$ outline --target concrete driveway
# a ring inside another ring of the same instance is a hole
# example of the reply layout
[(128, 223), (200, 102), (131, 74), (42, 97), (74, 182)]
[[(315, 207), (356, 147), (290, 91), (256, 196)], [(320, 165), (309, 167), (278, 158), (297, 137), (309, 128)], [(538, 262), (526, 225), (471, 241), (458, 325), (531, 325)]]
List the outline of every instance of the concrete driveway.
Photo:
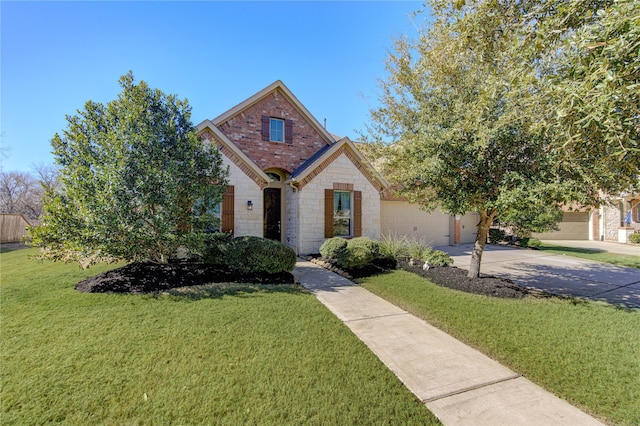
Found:
[[(507, 278), (519, 285), (536, 288), (554, 294), (600, 301), (629, 308), (640, 309), (640, 269), (628, 268), (561, 255), (553, 255), (539, 251), (502, 246), (486, 245), (481, 263), (481, 275), (490, 275)], [(463, 244), (458, 246), (437, 247), (450, 254), (454, 260), (454, 265), (468, 271), (473, 244)]]

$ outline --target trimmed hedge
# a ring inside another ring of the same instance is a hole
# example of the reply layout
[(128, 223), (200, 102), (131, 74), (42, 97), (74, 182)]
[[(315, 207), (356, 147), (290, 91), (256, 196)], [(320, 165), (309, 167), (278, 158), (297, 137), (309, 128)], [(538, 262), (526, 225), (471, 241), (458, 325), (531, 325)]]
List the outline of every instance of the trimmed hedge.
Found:
[(245, 236), (226, 241), (222, 238), (218, 239), (214, 238), (208, 249), (208, 256), (203, 260), (209, 264), (223, 265), (234, 271), (250, 274), (255, 273), (273, 274), (293, 270), (296, 262), (296, 256), (294, 250), (280, 242), (253, 236)]
[(430, 264), (428, 265), (435, 266), (449, 266), (453, 264), (453, 260), (451, 256), (444, 251), (436, 250), (430, 250), (426, 255), (424, 260)]
[(340, 251), (337, 257), (337, 265), (343, 268), (350, 268), (354, 269), (363, 268), (373, 262), (373, 261), (382, 257), (380, 243), (369, 238), (365, 237), (360, 237), (349, 240), (347, 243), (346, 249)]
[(319, 250), (322, 257), (326, 259), (337, 259), (339, 254), (346, 249), (348, 243), (346, 239), (338, 237), (334, 237), (326, 240), (322, 245)]
[(218, 232), (208, 235), (204, 245), (202, 256), (202, 261), (209, 264), (217, 266), (226, 266), (226, 260), (228, 248), (233, 239), (232, 235), (229, 233)]
[(630, 235), (629, 236), (629, 241), (632, 243), (636, 244), (640, 244), (640, 233), (635, 233)]

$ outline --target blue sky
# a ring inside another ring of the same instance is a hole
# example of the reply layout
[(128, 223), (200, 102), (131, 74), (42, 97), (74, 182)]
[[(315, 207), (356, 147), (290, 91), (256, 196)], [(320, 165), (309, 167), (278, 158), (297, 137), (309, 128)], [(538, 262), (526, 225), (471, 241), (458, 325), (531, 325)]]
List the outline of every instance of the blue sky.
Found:
[(215, 117), (278, 79), (282, 80), (319, 121), (327, 120), (327, 129), (335, 134), (357, 138), (357, 130), (364, 130), (370, 108), (376, 105), (379, 92), (377, 79), (385, 77), (384, 60), (394, 37), (417, 35), (415, 27), (424, 16), (413, 22), (413, 12), (422, 7), (422, 1), (225, 2), (21, 2), (1, 1), (1, 154), (3, 170), (31, 170), (34, 164), (54, 164), (49, 139), (66, 127), (65, 115), (74, 115), (89, 100), (105, 103), (115, 98), (120, 90), (117, 80), (129, 70), (153, 87), (189, 100), (194, 124)]

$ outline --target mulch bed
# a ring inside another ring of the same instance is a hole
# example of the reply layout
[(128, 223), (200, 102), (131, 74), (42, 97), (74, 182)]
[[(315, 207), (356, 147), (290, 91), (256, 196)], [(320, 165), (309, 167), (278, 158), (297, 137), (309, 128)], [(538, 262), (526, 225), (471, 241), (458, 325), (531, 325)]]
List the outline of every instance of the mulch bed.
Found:
[(405, 260), (398, 260), (396, 265), (387, 264), (381, 265), (371, 265), (367, 268), (354, 270), (344, 269), (339, 269), (334, 261), (329, 261), (318, 255), (311, 255), (306, 258), (315, 263), (350, 279), (355, 279), (378, 274), (390, 269), (399, 269), (414, 273), (438, 285), (466, 292), (504, 298), (545, 297), (551, 297), (551, 295), (538, 290), (520, 286), (507, 279), (490, 276), (484, 276), (473, 279), (467, 277), (467, 271), (452, 266), (448, 267), (432, 267), (428, 270), (423, 270), (422, 267), (412, 266)]
[(467, 278), (467, 271), (454, 267), (433, 267), (425, 271), (421, 267), (411, 266), (406, 261), (398, 261), (398, 268), (421, 276), (438, 285), (466, 292), (491, 296), (505, 298), (544, 297), (549, 297), (550, 295), (537, 290), (517, 285), (510, 280), (491, 276), (483, 276), (479, 278)]
[[(211, 283), (293, 284), (296, 280), (291, 273), (285, 272), (277, 274), (238, 274), (214, 266), (192, 262), (177, 262), (167, 264), (145, 263), (133, 263), (86, 279), (76, 284), (75, 289), (82, 292), (103, 293), (108, 292), (141, 294), (162, 292), (174, 288), (201, 285)], [(396, 268), (420, 275), (438, 285), (467, 292), (505, 298), (550, 297), (548, 294), (532, 289), (516, 285), (510, 280), (489, 276), (473, 279), (466, 277), (467, 271), (454, 267), (433, 267), (425, 271), (421, 267), (411, 266), (405, 261), (399, 260)], [(350, 278), (356, 278), (383, 272), (380, 267), (373, 267), (365, 270), (337, 271)], [(331, 269), (329, 262), (322, 265)], [(392, 265), (381, 265), (388, 269)], [(323, 264), (318, 258), (316, 263)]]
[(86, 279), (76, 284), (75, 289), (82, 292), (102, 293), (106, 292), (123, 293), (135, 293), (139, 294), (160, 292), (179, 287), (199, 285), (210, 283), (243, 283), (266, 284), (294, 284), (295, 280), (292, 274), (287, 272), (276, 274), (236, 274), (218, 267), (194, 262), (178, 262), (166, 264), (146, 263), (133, 263)]

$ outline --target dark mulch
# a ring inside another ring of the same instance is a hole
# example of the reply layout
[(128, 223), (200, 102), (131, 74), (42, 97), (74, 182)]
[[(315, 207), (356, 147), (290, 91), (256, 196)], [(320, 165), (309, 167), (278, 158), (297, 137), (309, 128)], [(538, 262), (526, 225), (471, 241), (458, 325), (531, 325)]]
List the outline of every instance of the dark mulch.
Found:
[(467, 278), (467, 271), (454, 267), (433, 267), (425, 271), (420, 267), (410, 266), (406, 261), (398, 261), (398, 268), (417, 274), (425, 278), (438, 285), (467, 292), (505, 298), (543, 297), (548, 297), (549, 295), (533, 289), (519, 286), (510, 280), (491, 276), (483, 276), (479, 278)]
[(123, 293), (153, 293), (179, 287), (199, 285), (210, 283), (245, 283), (268, 284), (293, 284), (295, 280), (292, 274), (287, 272), (276, 274), (238, 274), (214, 266), (192, 262), (181, 262), (166, 264), (144, 263), (134, 263), (86, 279), (75, 285), (77, 291), (100, 293), (106, 292)]

